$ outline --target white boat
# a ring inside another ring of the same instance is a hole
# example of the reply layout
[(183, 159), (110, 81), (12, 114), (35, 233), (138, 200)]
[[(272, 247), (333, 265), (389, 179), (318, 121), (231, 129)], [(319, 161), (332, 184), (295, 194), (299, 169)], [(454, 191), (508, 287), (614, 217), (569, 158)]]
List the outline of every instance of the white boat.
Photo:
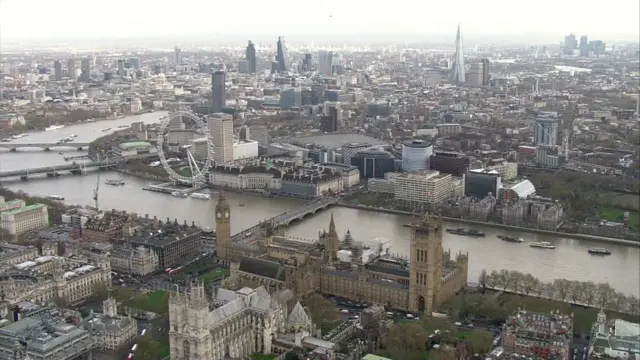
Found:
[(531, 247), (535, 247), (547, 249), (555, 249), (555, 245), (552, 244), (548, 242), (533, 242), (529, 243), (530, 248)]
[(14, 135), (11, 137), (14, 139), (19, 139), (28, 135), (25, 133), (22, 134)]
[(121, 129), (125, 128), (129, 128), (131, 126), (127, 125), (121, 125), (117, 126), (117, 128)]
[(111, 128), (106, 128), (102, 129), (102, 132), (106, 132), (111, 130)]
[(192, 198), (208, 200), (210, 199), (210, 194), (202, 193), (192, 193), (191, 196)]
[(55, 200), (60, 201), (64, 200), (64, 197), (63, 197), (59, 195), (48, 195), (48, 198), (52, 200)]
[(171, 193), (171, 195), (177, 197), (181, 197), (185, 198), (189, 196), (185, 193), (180, 191), (175, 191)]
[(59, 129), (61, 129), (65, 127), (64, 125), (52, 125), (44, 129), (47, 131), (53, 131)]
[(79, 135), (75, 134), (72, 134), (71, 133), (70, 138), (72, 138), (72, 139), (77, 137)]
[(123, 180), (113, 179), (109, 179), (105, 181), (105, 184), (110, 185), (118, 186), (121, 185), (125, 185), (125, 181)]

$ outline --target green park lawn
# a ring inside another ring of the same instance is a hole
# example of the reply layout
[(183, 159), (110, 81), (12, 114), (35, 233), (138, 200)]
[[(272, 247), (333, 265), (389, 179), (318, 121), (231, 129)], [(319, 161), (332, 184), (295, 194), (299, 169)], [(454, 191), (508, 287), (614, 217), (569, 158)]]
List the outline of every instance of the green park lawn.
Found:
[(170, 295), (169, 293), (161, 290), (157, 290), (149, 293), (143, 294), (138, 295), (126, 303), (126, 305), (139, 309), (148, 311), (153, 312), (159, 314), (163, 314), (167, 313), (168, 309), (168, 303)]
[[(598, 206), (597, 211), (601, 219), (614, 222), (623, 222), (625, 210), (614, 207)], [(633, 211), (629, 211), (629, 224), (630, 228), (636, 230), (640, 229), (640, 213)]]
[(228, 276), (230, 272), (229, 269), (225, 268), (217, 268), (204, 274), (200, 276), (201, 280), (206, 283), (213, 282), (226, 277)]

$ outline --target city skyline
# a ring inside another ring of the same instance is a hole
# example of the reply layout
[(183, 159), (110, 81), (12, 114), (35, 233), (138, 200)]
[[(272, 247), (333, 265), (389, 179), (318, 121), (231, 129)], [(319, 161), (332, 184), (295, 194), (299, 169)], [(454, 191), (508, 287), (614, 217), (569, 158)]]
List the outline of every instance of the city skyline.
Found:
[[(212, 25), (210, 15), (220, 10), (213, 3), (196, 0), (183, 0), (179, 6), (168, 9), (148, 0), (129, 2), (114, 0), (112, 6), (100, 9), (99, 17), (83, 14), (87, 3), (77, 0), (62, 0), (45, 12), (32, 12), (39, 0), (21, 1), (8, 0), (1, 3), (0, 19), (2, 40), (61, 40), (111, 38), (151, 38), (168, 36), (188, 39), (192, 37), (231, 38), (266, 36), (282, 36), (291, 41), (298, 38), (357, 36), (367, 37), (383, 34), (389, 37), (419, 36), (450, 37), (459, 22), (468, 41), (485, 36), (496, 39), (500, 37), (528, 39), (538, 37), (561, 40), (567, 33), (584, 34), (604, 40), (637, 40), (639, 24), (637, 15), (640, 11), (639, 2), (631, 0), (611, 0), (605, 8), (595, 3), (587, 3), (570, 0), (559, 2), (548, 0), (537, 2), (535, 7), (528, 7), (504, 0), (494, 0), (480, 3), (467, 0), (458, 0), (444, 4), (423, 4), (407, 0), (395, 1), (394, 7), (374, 8), (359, 0), (348, 3), (331, 0), (322, 3), (305, 5), (304, 12), (316, 16), (292, 16), (281, 8), (293, 9), (296, 4), (289, 0), (281, 0), (278, 5), (260, 2), (251, 4), (251, 12), (247, 12), (244, 4), (231, 5), (226, 12), (240, 11), (244, 17), (219, 16)], [(451, 7), (462, 11), (450, 12)], [(435, 13), (439, 16), (425, 16)]]

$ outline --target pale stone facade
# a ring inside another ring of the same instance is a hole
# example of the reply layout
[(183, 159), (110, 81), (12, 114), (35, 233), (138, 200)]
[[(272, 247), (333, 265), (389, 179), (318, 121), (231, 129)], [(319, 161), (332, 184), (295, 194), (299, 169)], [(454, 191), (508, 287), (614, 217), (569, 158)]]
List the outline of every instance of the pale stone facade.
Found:
[(99, 257), (94, 264), (64, 258), (49, 256), (44, 256), (3, 270), (0, 274), (0, 315), (5, 316), (8, 311), (8, 307), (21, 302), (28, 301), (38, 304), (47, 304), (54, 302), (63, 305), (80, 303), (92, 295), (99, 286), (105, 286), (111, 283), (111, 270), (109, 259), (105, 256)]
[(255, 289), (246, 287), (234, 292), (223, 288), (218, 288), (214, 296), (213, 304), (215, 308), (210, 310), (203, 284), (192, 284), (188, 294), (178, 294), (171, 297), (169, 305), (169, 323), (170, 351), (173, 360), (203, 360), (244, 359), (254, 354), (271, 354), (273, 350), (273, 341), (288, 331), (296, 331), (311, 330), (311, 323), (306, 313), (298, 303), (287, 318), (287, 290), (271, 294), (262, 286)]
[(90, 315), (84, 322), (85, 329), (89, 331), (98, 347), (107, 350), (116, 350), (129, 343), (137, 336), (137, 321), (129, 316), (119, 316), (117, 312), (117, 305), (115, 299), (109, 298), (103, 302), (103, 315)]
[(113, 249), (111, 256), (111, 266), (114, 271), (133, 274), (136, 275), (146, 275), (157, 271), (159, 267), (159, 258), (156, 252), (151, 249), (140, 246), (135, 248), (130, 246), (124, 246)]

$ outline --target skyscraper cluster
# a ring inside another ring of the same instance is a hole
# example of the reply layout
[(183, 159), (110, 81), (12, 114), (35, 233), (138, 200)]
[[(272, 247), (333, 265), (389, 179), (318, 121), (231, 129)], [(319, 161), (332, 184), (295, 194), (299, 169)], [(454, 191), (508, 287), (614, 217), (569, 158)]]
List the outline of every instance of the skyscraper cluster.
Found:
[(579, 51), (579, 56), (583, 57), (587, 57), (591, 54), (599, 55), (603, 55), (606, 50), (606, 45), (603, 41), (599, 40), (595, 40), (589, 41), (586, 35), (581, 36), (578, 43), (577, 36), (572, 33), (564, 37), (563, 54), (568, 55), (573, 55), (575, 50), (578, 49)]

